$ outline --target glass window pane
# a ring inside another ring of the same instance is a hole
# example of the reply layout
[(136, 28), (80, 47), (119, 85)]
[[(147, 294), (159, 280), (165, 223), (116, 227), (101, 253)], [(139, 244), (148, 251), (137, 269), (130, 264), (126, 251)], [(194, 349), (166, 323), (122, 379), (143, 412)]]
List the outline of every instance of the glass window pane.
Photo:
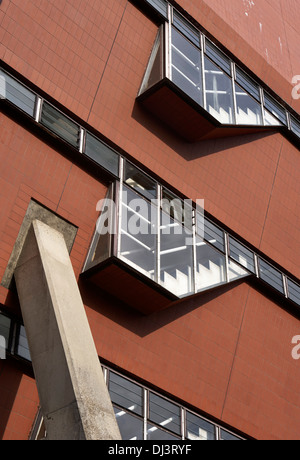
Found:
[(73, 146), (78, 148), (79, 132), (79, 126), (72, 121), (67, 117), (50, 105), (44, 101), (42, 110), (41, 123), (46, 127)]
[(203, 291), (222, 284), (226, 282), (226, 269), (225, 256), (206, 243), (200, 238), (196, 237), (196, 288), (197, 292)]
[(172, 435), (172, 434), (161, 429), (151, 424), (148, 424), (147, 427), (147, 440), (176, 440), (180, 439), (176, 436)]
[(205, 76), (206, 108), (208, 112), (222, 123), (227, 124), (233, 124), (234, 120), (233, 113), (234, 113), (233, 102), (232, 79), (229, 77), (217, 66), (209, 59), (205, 56)]
[(160, 261), (161, 269), (160, 273), (161, 283), (165, 288), (179, 297), (184, 296), (193, 292), (193, 256), (192, 233), (188, 228), (183, 226), (178, 222), (170, 218), (171, 217), (163, 212), (161, 214), (161, 232)]
[(186, 435), (187, 439), (194, 440), (216, 440), (215, 430), (215, 426), (214, 425), (191, 413), (187, 412), (186, 415)]
[(180, 14), (175, 11), (174, 10), (173, 19), (173, 23), (187, 38), (197, 46), (200, 47), (201, 43), (200, 42), (200, 31), (199, 31)]
[(257, 84), (247, 75), (240, 69), (236, 66), (236, 81), (252, 96), (259, 101), (260, 101), (260, 92), (258, 84)]
[(121, 436), (123, 441), (128, 440), (143, 440), (143, 420), (131, 415), (124, 411), (115, 407), (114, 410), (116, 418), (119, 428)]
[(232, 258), (253, 273), (255, 273), (254, 253), (231, 237), (229, 237), (230, 255), (231, 259)]
[(259, 259), (260, 274), (260, 278), (283, 294), (284, 294), (283, 281), (282, 277), (282, 273), (277, 270), (270, 265), (268, 263), (261, 259)]
[(266, 126), (282, 126), (282, 124), (277, 118), (272, 115), (266, 110), (264, 110), (264, 119)]
[(238, 441), (242, 440), (238, 437), (222, 429), (220, 430), (221, 436), (221, 440)]
[(86, 139), (85, 154), (107, 170), (112, 173), (116, 176), (119, 176), (119, 155), (107, 146), (93, 136), (88, 133), (87, 132)]
[(149, 397), (149, 416), (150, 420), (175, 433), (180, 434), (181, 432), (181, 411), (180, 407), (150, 392)]
[(245, 91), (237, 84), (235, 84), (235, 89), (237, 108), (237, 124), (248, 125), (262, 125), (262, 114), (261, 105), (257, 102)]
[(145, 174), (140, 170), (128, 162), (126, 160), (125, 165), (124, 178), (124, 182), (147, 198), (151, 200), (157, 198), (157, 183)]
[(148, 4), (149, 4), (162, 15), (163, 15), (166, 19), (168, 15), (167, 10), (168, 12), (168, 5), (166, 0), (146, 0)]
[(110, 371), (109, 376), (109, 390), (112, 401), (120, 406), (125, 408), (139, 415), (143, 415), (143, 389), (138, 385)]
[(241, 267), (241, 266), (237, 264), (230, 259), (228, 261), (228, 274), (229, 278), (228, 280), (229, 282), (236, 281), (237, 279), (249, 276), (249, 272)]
[(173, 27), (172, 30), (172, 81), (190, 97), (199, 104), (203, 105), (202, 102), (203, 97), (202, 88), (201, 54), (199, 49), (194, 46)]
[(292, 280), (288, 279), (288, 284), (289, 298), (300, 306), (300, 286), (294, 282)]
[(208, 56), (220, 67), (226, 72), (230, 75), (231, 75), (231, 63), (229, 58), (211, 42), (207, 39), (206, 40), (205, 45), (205, 49), (207, 56)]
[(266, 109), (272, 114), (280, 120), (283, 124), (287, 125), (287, 118), (285, 109), (272, 98), (272, 97), (265, 93), (264, 97), (265, 105)]
[(155, 206), (127, 187), (124, 187), (123, 193), (121, 239), (120, 257), (136, 269), (145, 275), (154, 280), (156, 276), (156, 263), (157, 219), (157, 210)]
[(9, 101), (15, 105), (26, 113), (33, 117), (35, 107), (36, 95), (10, 76), (0, 70), (1, 87), (4, 92), (3, 96)]
[(10, 335), (11, 319), (0, 313), (0, 336), (4, 337), (6, 342), (6, 346), (8, 346), (9, 337)]
[(160, 28), (157, 35), (149, 61), (145, 74), (140, 92), (140, 94), (142, 93), (158, 82), (162, 79), (162, 57), (161, 44), (162, 28)]
[(28, 360), (31, 360), (28, 343), (24, 326), (21, 326), (20, 329), (18, 341), (17, 354), (22, 357)]
[(300, 123), (297, 121), (292, 117), (291, 118), (291, 129), (299, 138), (300, 136)]
[[(205, 240), (223, 252), (225, 252), (224, 239), (224, 231), (212, 223), (212, 222), (205, 218), (204, 221), (204, 236)], [(199, 235), (203, 235), (203, 233), (202, 229), (197, 228), (197, 232)]]

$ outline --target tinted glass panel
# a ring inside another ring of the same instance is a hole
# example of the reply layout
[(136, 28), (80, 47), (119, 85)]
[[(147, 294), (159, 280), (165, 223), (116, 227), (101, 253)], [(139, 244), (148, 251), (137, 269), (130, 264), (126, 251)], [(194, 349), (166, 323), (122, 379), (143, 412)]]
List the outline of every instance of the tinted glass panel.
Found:
[(165, 428), (178, 434), (180, 434), (181, 430), (181, 426), (180, 407), (150, 392), (149, 397), (149, 405), (150, 403), (149, 412), (149, 416), (150, 420)]
[(283, 294), (284, 292), (283, 284), (282, 275), (281, 273), (266, 262), (261, 259), (259, 259), (260, 275), (261, 279), (263, 280), (279, 291)]
[[(207, 241), (223, 252), (225, 251), (224, 240), (224, 234), (223, 230), (222, 230), (207, 219), (205, 219), (204, 222), (204, 237), (206, 241)], [(197, 229), (198, 235), (199, 233), (199, 229)]]
[(186, 228), (176, 221), (170, 218), (170, 216), (164, 213), (161, 213), (161, 239), (160, 256), (161, 272), (160, 270), (161, 283), (164, 287), (179, 297), (184, 296), (193, 292), (193, 260), (192, 233)]
[(11, 322), (10, 318), (9, 318), (5, 316), (0, 313), (0, 336), (4, 337), (6, 342), (6, 345), (8, 345), (9, 338), (10, 332)]
[(215, 249), (203, 241), (199, 238), (196, 238), (196, 288), (197, 292), (211, 288), (217, 286), (226, 282), (226, 269), (225, 256)]
[(231, 237), (229, 238), (230, 252), (230, 257), (232, 258), (253, 273), (255, 273), (255, 268), (254, 257), (254, 253)]
[(221, 436), (221, 440), (240, 441), (241, 439), (234, 435), (222, 429), (220, 430)]
[(120, 406), (125, 408), (141, 416), (143, 412), (143, 389), (139, 386), (124, 378), (110, 371), (109, 378), (109, 390), (112, 401)]
[(278, 104), (272, 97), (265, 93), (264, 99), (265, 101), (265, 107), (285, 125), (287, 124), (287, 120), (286, 113), (283, 107)]
[(156, 207), (136, 193), (128, 188), (124, 186), (123, 194), (122, 215), (121, 240), (120, 257), (140, 272), (154, 280), (156, 272), (156, 248), (157, 230)]
[(237, 84), (235, 84), (235, 89), (237, 109), (237, 124), (248, 125), (262, 125), (262, 112), (261, 105), (257, 102), (245, 91)]
[(271, 113), (266, 110), (264, 110), (264, 120), (266, 125), (269, 126), (282, 126), (282, 123), (277, 119), (279, 118), (274, 117)]
[(203, 104), (202, 101), (203, 96), (202, 89), (201, 55), (200, 50), (193, 45), (174, 28), (172, 28), (172, 81), (189, 96), (199, 104)]
[(114, 408), (116, 419), (119, 427), (122, 440), (143, 440), (143, 420), (133, 416), (124, 411), (117, 408)]
[(223, 54), (221, 50), (220, 50), (208, 40), (206, 38), (206, 54), (219, 66), (226, 72), (231, 75), (231, 64), (229, 58)]
[(259, 101), (260, 101), (260, 93), (259, 86), (247, 75), (240, 69), (236, 66), (236, 81), (252, 96)]
[(288, 280), (288, 284), (289, 298), (293, 301), (299, 305), (300, 305), (300, 286), (295, 283), (289, 279)]
[(231, 124), (234, 122), (234, 118), (232, 82), (231, 78), (229, 77), (209, 59), (205, 56), (205, 82), (206, 104), (206, 110), (223, 124)]
[(42, 124), (63, 139), (75, 147), (79, 146), (78, 145), (79, 135), (79, 126), (72, 121), (46, 102), (44, 102), (42, 111), (41, 122)]
[(28, 343), (24, 326), (21, 326), (20, 329), (18, 344), (17, 350), (17, 354), (22, 357), (28, 360), (31, 360)]
[(156, 182), (146, 175), (140, 170), (131, 164), (127, 162), (125, 164), (124, 178), (124, 182), (131, 187), (149, 199), (157, 199), (157, 189)]
[(191, 413), (187, 412), (186, 415), (186, 437), (191, 440), (216, 440), (215, 431), (215, 427), (214, 425)]
[(228, 274), (229, 278), (228, 280), (229, 282), (237, 280), (237, 279), (245, 277), (249, 275), (249, 272), (241, 267), (241, 266), (229, 259), (228, 262)]
[(179, 438), (151, 424), (148, 424), (147, 427), (147, 440), (178, 440)]
[(30, 91), (21, 84), (5, 73), (0, 70), (1, 90), (1, 95), (3, 92), (3, 97), (31, 116), (34, 116), (35, 102), (36, 98), (35, 94)]
[(293, 118), (292, 116), (291, 118), (291, 128), (294, 133), (299, 137), (300, 137), (300, 123)]
[(119, 175), (119, 155), (111, 149), (106, 145), (101, 142), (88, 133), (87, 133), (86, 137), (86, 141), (85, 154), (107, 170), (117, 176)]
[(200, 32), (191, 24), (186, 20), (178, 13), (174, 10), (173, 23), (190, 41), (191, 41), (200, 48)]
[(152, 6), (155, 9), (162, 15), (166, 18), (167, 18), (167, 1), (165, 0), (146, 0), (146, 2)]

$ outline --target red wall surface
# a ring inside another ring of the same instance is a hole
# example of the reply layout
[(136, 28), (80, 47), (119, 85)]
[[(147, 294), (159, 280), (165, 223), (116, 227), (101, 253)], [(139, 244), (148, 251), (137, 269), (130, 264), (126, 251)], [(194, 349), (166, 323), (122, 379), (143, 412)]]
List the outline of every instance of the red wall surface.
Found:
[[(205, 198), (205, 210), (299, 279), (300, 229), (300, 151), (280, 134), (259, 134), (187, 144), (135, 103), (158, 27), (132, 4), (125, 0), (89, 2), (85, 0), (55, 2), (51, 1), (3, 0), (0, 7), (0, 59), (122, 149), (129, 155), (183, 194), (192, 199)], [(259, 439), (300, 439), (300, 363), (291, 359), (292, 337), (299, 334), (299, 321), (281, 308), (279, 304), (245, 281), (179, 303), (163, 312), (145, 318), (81, 279), (80, 286), (97, 349), (100, 357), (193, 407), (250, 436)], [(106, 187), (84, 170), (2, 112), (0, 118), (0, 280), (3, 275), (31, 197), (79, 227), (71, 257), (76, 276), (80, 275), (94, 230), (97, 217), (96, 204), (105, 195)], [(191, 2), (183, 0), (179, 3), (212, 34), (299, 112), (299, 101), (291, 100), (291, 80), (299, 63), (299, 10), (292, 0), (266, 0), (218, 2), (213, 0)], [(27, 439), (38, 403), (34, 381), (7, 361), (1, 365), (5, 372), (0, 373), (0, 389), (7, 387), (10, 378), (14, 383), (10, 392), (16, 395), (12, 408), (0, 413), (0, 427), (3, 438)], [(0, 303), (9, 310), (17, 310), (17, 298), (0, 285)], [(23, 417), (27, 420), (22, 426), (13, 417)], [(0, 397), (0, 408), (5, 408), (5, 402)], [(25, 399), (31, 407), (22, 409)]]

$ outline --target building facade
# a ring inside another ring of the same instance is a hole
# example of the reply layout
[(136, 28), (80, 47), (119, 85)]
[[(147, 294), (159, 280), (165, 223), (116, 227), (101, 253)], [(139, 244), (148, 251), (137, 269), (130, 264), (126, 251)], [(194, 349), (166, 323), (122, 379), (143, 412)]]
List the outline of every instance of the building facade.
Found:
[[(39, 330), (25, 303), (18, 281), (18, 268), (33, 222), (37, 220), (63, 235), (99, 362), (122, 440), (267, 440), (300, 439), (300, 267), (300, 187), (300, 99), (299, 36), (300, 10), (296, 0), (232, 0), (221, 3), (215, 0), (114, 0), (0, 1), (0, 102), (1, 106), (0, 231), (0, 439), (7, 440), (39, 439), (45, 436), (44, 382), (35, 372), (37, 334), (53, 339), (45, 325)], [(36, 283), (29, 273), (26, 280), (33, 304), (37, 294)], [(47, 363), (47, 372), (59, 382), (57, 362)]]

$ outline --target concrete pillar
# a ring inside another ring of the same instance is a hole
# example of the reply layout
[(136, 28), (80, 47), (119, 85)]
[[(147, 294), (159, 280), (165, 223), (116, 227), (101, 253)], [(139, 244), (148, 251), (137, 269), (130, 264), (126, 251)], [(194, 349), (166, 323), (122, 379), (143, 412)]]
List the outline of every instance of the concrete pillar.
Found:
[(32, 224), (26, 239), (14, 273), (19, 298), (41, 405), (48, 440), (120, 440), (121, 438), (108, 391), (105, 382), (79, 290), (63, 235), (42, 222), (35, 220)]

